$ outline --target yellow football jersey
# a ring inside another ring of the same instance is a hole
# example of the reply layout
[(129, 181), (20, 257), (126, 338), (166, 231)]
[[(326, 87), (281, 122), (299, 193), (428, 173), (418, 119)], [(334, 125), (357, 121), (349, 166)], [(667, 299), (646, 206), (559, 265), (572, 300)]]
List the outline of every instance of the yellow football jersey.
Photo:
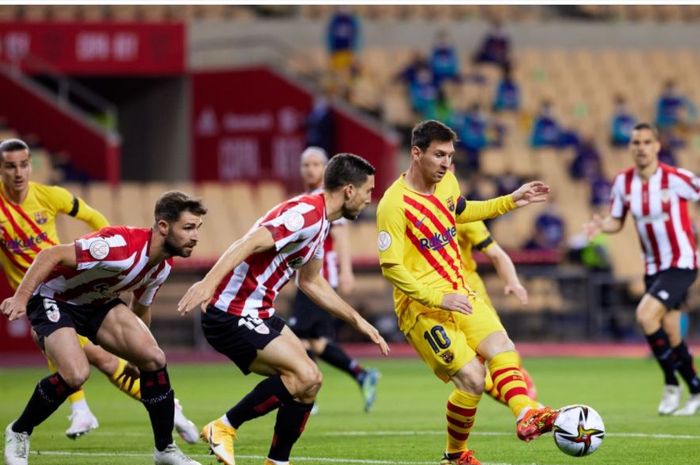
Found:
[(57, 235), (55, 218), (58, 213), (69, 214), (87, 223), (92, 229), (96, 230), (108, 225), (107, 218), (61, 187), (29, 182), (28, 194), (21, 204), (14, 203), (5, 197), (2, 183), (0, 188), (0, 263), (13, 289), (17, 287), (25, 273), (38, 253), (42, 250), (60, 243)]
[(457, 292), (470, 293), (462, 271), (461, 255), (457, 241), (457, 224), (484, 219), (504, 214), (516, 207), (510, 195), (486, 201), (464, 201), (460, 194), (458, 182), (452, 173), (448, 172), (436, 186), (433, 194), (427, 195), (412, 190), (406, 182), (404, 174), (390, 186), (379, 203), (377, 211), (377, 220), (379, 259), (383, 274), (394, 286), (394, 303), (401, 327), (409, 327), (416, 316), (405, 314), (411, 299), (429, 308), (437, 308), (442, 301), (444, 294)]
[(483, 221), (476, 221), (457, 225), (457, 238), (462, 258), (462, 264), (465, 271), (476, 271), (477, 264), (472, 255), (473, 250), (483, 251), (487, 249), (495, 243)]

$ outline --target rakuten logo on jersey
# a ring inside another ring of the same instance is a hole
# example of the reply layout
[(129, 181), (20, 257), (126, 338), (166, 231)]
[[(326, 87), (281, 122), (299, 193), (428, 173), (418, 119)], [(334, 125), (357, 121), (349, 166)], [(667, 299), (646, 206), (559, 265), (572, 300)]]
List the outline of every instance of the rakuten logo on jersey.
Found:
[(422, 250), (426, 249), (435, 250), (439, 250), (443, 248), (453, 240), (457, 233), (456, 226), (454, 226), (446, 230), (441, 233), (436, 231), (431, 237), (427, 238), (421, 238), (419, 242)]

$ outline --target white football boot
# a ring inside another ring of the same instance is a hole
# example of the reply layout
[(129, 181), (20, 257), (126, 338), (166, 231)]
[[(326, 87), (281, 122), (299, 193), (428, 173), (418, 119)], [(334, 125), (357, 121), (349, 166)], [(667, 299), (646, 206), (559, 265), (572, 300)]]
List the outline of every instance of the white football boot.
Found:
[(99, 424), (97, 419), (90, 410), (80, 409), (81, 410), (76, 410), (68, 417), (71, 421), (70, 427), (65, 432), (66, 436), (71, 439), (75, 439), (99, 427)]
[(174, 426), (177, 432), (183, 440), (190, 444), (194, 444), (198, 442), (199, 438), (199, 432), (194, 423), (185, 417), (183, 411), (182, 407), (177, 399), (175, 399)]
[(154, 455), (154, 461), (155, 465), (201, 465), (200, 463), (190, 458), (181, 451), (175, 443), (171, 443), (162, 451), (155, 450)]
[(5, 465), (28, 465), (28, 458), (30, 442), (29, 435), (26, 433), (20, 433), (14, 432), (11, 428), (14, 422), (12, 422), (6, 427), (5, 432), (4, 461)]
[(700, 394), (694, 394), (689, 397), (684, 406), (673, 413), (673, 415), (678, 416), (691, 416), (700, 411)]
[(681, 390), (680, 386), (672, 385), (665, 385), (661, 400), (658, 407), (658, 413), (661, 415), (669, 415), (673, 413), (680, 406), (681, 394)]

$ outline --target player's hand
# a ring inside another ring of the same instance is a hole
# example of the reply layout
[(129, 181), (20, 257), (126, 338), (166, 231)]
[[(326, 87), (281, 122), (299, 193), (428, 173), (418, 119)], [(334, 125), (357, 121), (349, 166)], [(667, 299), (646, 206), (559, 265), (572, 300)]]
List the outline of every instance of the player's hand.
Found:
[(338, 286), (338, 293), (343, 296), (346, 297), (351, 295), (354, 288), (355, 282), (355, 278), (353, 273), (340, 273), (339, 277)]
[(523, 305), (528, 305), (528, 294), (526, 289), (518, 282), (512, 285), (508, 284), (504, 287), (504, 294), (507, 295), (513, 294)]
[(603, 220), (601, 216), (597, 214), (594, 214), (592, 219), (589, 223), (584, 223), (583, 228), (584, 233), (589, 241), (602, 230), (602, 226)]
[(126, 389), (127, 391), (131, 391), (135, 382), (140, 379), (140, 369), (131, 363), (129, 361), (125, 366), (121, 374), (116, 378), (116, 382), (119, 384), (122, 389)]
[(2, 314), (8, 317), (9, 321), (13, 321), (20, 318), (26, 314), (26, 303), (19, 299), (13, 296), (5, 299), (0, 305), (0, 310)]
[(197, 282), (190, 287), (185, 294), (179, 301), (177, 310), (182, 315), (189, 313), (194, 308), (199, 305), (202, 312), (206, 312), (207, 305), (214, 293), (215, 289), (211, 287), (203, 280)]
[(454, 311), (468, 315), (472, 313), (472, 308), (470, 303), (466, 295), (457, 293), (452, 293), (448, 294), (445, 294), (440, 305), (440, 308), (450, 311)]
[(371, 340), (378, 345), (381, 352), (384, 356), (388, 356), (390, 349), (387, 343), (381, 335), (377, 329), (368, 322), (362, 318), (358, 325), (358, 330), (367, 336)]
[(511, 194), (514, 202), (518, 207), (522, 207), (532, 203), (545, 202), (550, 191), (550, 187), (541, 181), (533, 181), (525, 184)]

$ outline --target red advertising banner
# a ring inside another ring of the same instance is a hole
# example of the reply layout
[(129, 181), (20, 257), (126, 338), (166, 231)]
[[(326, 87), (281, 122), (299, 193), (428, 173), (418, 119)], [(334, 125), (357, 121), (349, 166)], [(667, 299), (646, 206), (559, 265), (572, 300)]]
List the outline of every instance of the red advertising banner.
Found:
[(19, 64), (26, 71), (45, 72), (45, 63), (59, 72), (76, 75), (127, 74), (149, 75), (180, 74), (184, 72), (186, 63), (185, 26), (181, 23), (95, 23), (73, 22), (62, 23), (46, 22), (0, 22), (0, 62)]
[[(194, 181), (221, 181), (274, 179), (284, 182), (289, 192), (298, 192), (301, 188), (299, 169), (299, 157), (305, 146), (305, 120), (312, 107), (312, 95), (304, 89), (268, 68), (248, 68), (240, 70), (195, 73), (191, 75), (192, 114), (191, 120), (192, 148), (192, 169)], [(368, 159), (378, 170), (376, 181), (377, 199), (395, 178), (396, 145), (375, 128), (371, 128), (345, 112), (335, 111), (335, 146), (337, 151), (355, 153)]]

